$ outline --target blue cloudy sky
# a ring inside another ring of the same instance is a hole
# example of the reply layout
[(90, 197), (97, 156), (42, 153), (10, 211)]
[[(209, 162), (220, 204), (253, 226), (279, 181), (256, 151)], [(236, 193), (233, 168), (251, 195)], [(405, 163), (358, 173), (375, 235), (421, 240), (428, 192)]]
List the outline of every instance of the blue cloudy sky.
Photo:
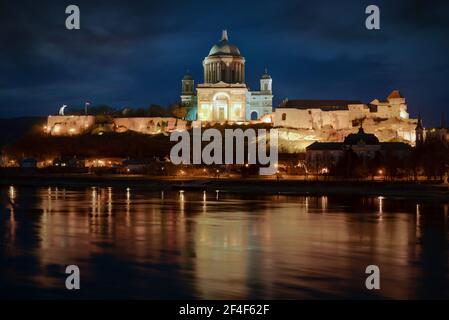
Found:
[[(180, 1), (98, 1), (92, 0), (50, 1), (0, 0), (0, 117), (53, 114), (61, 105), (80, 106), (87, 100), (94, 104), (106, 104), (116, 107), (146, 107), (153, 103), (167, 105), (178, 100), (182, 75), (189, 69), (197, 82), (202, 82), (202, 61), (213, 44), (219, 40), (222, 29), (227, 29), (232, 43), (236, 44), (246, 59), (246, 80), (251, 88), (257, 89), (259, 77), (266, 66), (272, 76), (276, 105), (284, 98), (296, 99), (357, 99), (368, 102), (375, 98), (385, 98), (392, 89), (399, 89), (408, 100), (410, 113), (414, 117), (420, 110), (427, 125), (436, 125), (449, 102), (449, 1), (324, 1), (282, 1), (204, 1), (200, 0)], [(365, 7), (370, 4), (377, 4), (381, 11), (381, 30), (371, 32), (365, 28)], [(81, 30), (68, 31), (65, 27), (65, 7), (70, 4), (79, 5), (81, 12)]]

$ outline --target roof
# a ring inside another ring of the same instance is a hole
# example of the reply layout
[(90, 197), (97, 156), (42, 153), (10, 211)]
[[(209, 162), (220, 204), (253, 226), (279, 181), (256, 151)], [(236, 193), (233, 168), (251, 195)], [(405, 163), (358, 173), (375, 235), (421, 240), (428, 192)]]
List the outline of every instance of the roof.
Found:
[(393, 90), (388, 97), (388, 101), (390, 99), (394, 99), (403, 98), (403, 97), (400, 92), (399, 90)]
[(379, 144), (379, 139), (373, 134), (366, 134), (361, 126), (356, 134), (350, 134), (345, 138), (344, 143), (344, 144), (349, 145), (355, 145), (359, 143), (364, 143), (368, 145), (375, 145)]
[(211, 49), (209, 53), (209, 56), (225, 55), (237, 56), (241, 56), (241, 54), (237, 46), (233, 45), (234, 44), (229, 43), (227, 31), (223, 30), (221, 41), (214, 45)]
[(271, 77), (268, 73), (267, 68), (265, 68), (265, 70), (261, 77), (261, 79), (271, 79)]
[(348, 105), (353, 104), (363, 104), (362, 102), (355, 100), (287, 100), (281, 104), (280, 108), (284, 108), (307, 109), (320, 109), (324, 111), (344, 110), (348, 110)]
[(339, 142), (315, 142), (313, 143), (307, 147), (306, 146), (306, 151), (315, 150), (343, 150), (343, 143)]

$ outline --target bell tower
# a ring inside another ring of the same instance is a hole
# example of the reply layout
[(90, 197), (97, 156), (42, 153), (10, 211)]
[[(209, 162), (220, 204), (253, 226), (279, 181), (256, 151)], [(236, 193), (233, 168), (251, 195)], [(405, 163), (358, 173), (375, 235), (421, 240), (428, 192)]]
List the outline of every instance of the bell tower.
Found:
[(181, 104), (187, 107), (187, 112), (186, 120), (196, 120), (197, 99), (195, 91), (194, 81), (192, 76), (191, 76), (188, 71), (182, 80), (181, 97)]
[(187, 70), (187, 74), (183, 77), (182, 82), (182, 95), (193, 95), (194, 93), (194, 81), (192, 77)]
[(271, 95), (272, 93), (272, 79), (268, 72), (266, 67), (265, 70), (261, 77), (260, 82), (260, 89), (261, 93)]

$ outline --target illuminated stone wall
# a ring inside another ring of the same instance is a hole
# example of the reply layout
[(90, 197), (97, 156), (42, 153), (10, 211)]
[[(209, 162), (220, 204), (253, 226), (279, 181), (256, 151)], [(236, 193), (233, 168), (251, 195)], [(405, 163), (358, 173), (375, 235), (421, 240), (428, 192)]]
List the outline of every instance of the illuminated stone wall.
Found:
[(405, 98), (401, 96), (399, 92), (395, 90), (389, 96), (386, 101), (374, 100), (369, 105), (360, 103), (358, 104), (347, 104), (347, 111), (342, 108), (331, 105), (320, 108), (296, 108), (292, 107), (286, 108), (281, 106), (277, 108), (275, 112), (274, 123), (275, 127), (281, 127), (301, 129), (351, 129), (355, 123), (372, 119), (387, 120), (391, 119), (404, 120), (409, 120), (409, 115)]
[[(286, 152), (290, 153), (299, 152), (304, 152), (306, 147), (316, 141), (323, 142), (342, 142), (348, 134), (357, 132), (359, 127), (355, 127), (339, 129), (327, 128), (316, 129), (290, 128), (279, 128), (279, 148), (281, 152)], [(414, 146), (416, 141), (415, 129), (418, 121), (414, 119), (402, 119), (392, 118), (386, 120), (380, 121), (372, 119), (368, 119), (363, 122), (363, 127), (366, 133), (374, 133), (381, 142), (388, 142), (395, 141), (408, 143)]]
[(65, 116), (59, 115), (50, 115), (47, 119), (47, 124), (45, 128), (46, 132), (52, 135), (75, 135), (84, 133), (90, 131), (93, 127), (95, 123), (95, 116), (81, 116), (69, 115)]
[(113, 120), (116, 133), (117, 132), (125, 132), (130, 130), (133, 131), (146, 134), (154, 134), (163, 132), (167, 132), (175, 130), (185, 130), (187, 125), (187, 121), (171, 117), (131, 117), (129, 118), (114, 118)]
[[(187, 126), (187, 121), (170, 117), (132, 117), (128, 118), (112, 118), (113, 123), (112, 127), (115, 132), (122, 132), (133, 131), (145, 134), (154, 134), (176, 130), (185, 130)], [(67, 116), (53, 115), (47, 117), (47, 124), (44, 129), (46, 133), (56, 136), (71, 135), (77, 135), (89, 132), (96, 126), (96, 116), (77, 116), (71, 115)]]
[(346, 110), (331, 105), (320, 108), (310, 108), (278, 107), (274, 113), (274, 126), (280, 129), (280, 147), (286, 152), (301, 152), (309, 145), (315, 141), (326, 142), (341, 142), (347, 134), (356, 132), (361, 123), (366, 132), (375, 134), (381, 142), (397, 141), (404, 142), (414, 145), (416, 140), (415, 130), (417, 123), (417, 119), (409, 119), (407, 108), (406, 99), (400, 95), (399, 91), (394, 90), (385, 101), (373, 100), (369, 105), (361, 103), (355, 104), (348, 104)]

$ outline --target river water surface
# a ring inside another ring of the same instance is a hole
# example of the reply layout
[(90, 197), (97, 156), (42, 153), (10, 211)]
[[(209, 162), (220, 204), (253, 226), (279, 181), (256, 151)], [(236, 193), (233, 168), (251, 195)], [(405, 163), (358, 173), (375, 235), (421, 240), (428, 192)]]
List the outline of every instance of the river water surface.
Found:
[[(60, 298), (69, 299), (92, 298), (199, 299), (259, 299), (400, 298), (449, 298), (449, 203), (420, 200), (382, 198), (328, 197), (240, 195), (215, 192), (155, 192), (126, 188), (67, 188), (45, 187), (32, 188), (11, 186), (1, 188), (0, 219), (0, 298)], [(380, 268), (381, 290), (370, 291), (365, 288), (365, 267), (376, 264)], [(78, 265), (81, 277), (81, 289), (70, 291), (65, 288), (65, 268), (69, 265)]]

